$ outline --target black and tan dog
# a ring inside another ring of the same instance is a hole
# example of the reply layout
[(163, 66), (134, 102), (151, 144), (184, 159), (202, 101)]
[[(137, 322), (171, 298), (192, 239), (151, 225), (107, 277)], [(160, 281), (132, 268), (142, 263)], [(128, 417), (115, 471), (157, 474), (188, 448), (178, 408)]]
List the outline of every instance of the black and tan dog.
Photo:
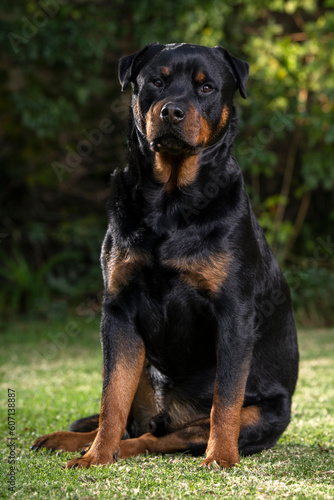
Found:
[(188, 451), (207, 454), (203, 464), (209, 465), (215, 461), (224, 468), (239, 462), (239, 452), (247, 456), (273, 446), (289, 423), (292, 397), (297, 379), (298, 353), (294, 317), (287, 285), (252, 211), (239, 167), (232, 154), (237, 122), (232, 100), (236, 89), (246, 98), (245, 86), (248, 76), (248, 64), (232, 56), (222, 47), (209, 48), (190, 44), (150, 44), (141, 51), (121, 59), (118, 73), (124, 90), (131, 81), (133, 91), (128, 165), (125, 171), (114, 173), (109, 212), (109, 227), (102, 247), (102, 263), (105, 287), (101, 331), (104, 365), (104, 379), (100, 416), (78, 420), (71, 428), (72, 432), (58, 432), (38, 438), (33, 447), (74, 451), (89, 443), (82, 457), (71, 460), (67, 468), (113, 463), (119, 459), (143, 453)]

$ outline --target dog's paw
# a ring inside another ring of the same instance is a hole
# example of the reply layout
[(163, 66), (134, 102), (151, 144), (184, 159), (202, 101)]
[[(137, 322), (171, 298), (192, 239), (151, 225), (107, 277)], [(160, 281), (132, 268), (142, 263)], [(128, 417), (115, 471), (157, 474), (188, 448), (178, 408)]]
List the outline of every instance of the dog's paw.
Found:
[(81, 457), (70, 460), (66, 465), (66, 468), (70, 469), (79, 468), (88, 468), (92, 465), (94, 465), (94, 464), (87, 460), (86, 461), (83, 457), (79, 458)]
[(92, 445), (92, 443), (91, 443), (89, 444), (88, 444), (84, 446), (83, 447), (80, 451), (80, 455), (82, 456), (86, 454), (88, 452)]
[(46, 435), (42, 436), (35, 440), (31, 448), (31, 450), (45, 449), (53, 451), (58, 450), (62, 450), (70, 452), (78, 451), (85, 445), (89, 443), (90, 439), (87, 432), (86, 436), (78, 433), (63, 431), (59, 431)]
[(232, 467), (237, 464), (240, 463), (239, 458), (235, 458), (235, 459), (231, 458), (223, 459), (225, 458), (220, 458), (213, 456), (208, 456), (202, 461), (200, 465), (210, 467), (214, 466), (222, 468), (228, 468)]
[(79, 468), (88, 468), (92, 466), (102, 465), (103, 466), (111, 464), (116, 463), (117, 459), (116, 458), (116, 454), (110, 458), (111, 457), (97, 457), (93, 454), (88, 452), (81, 457), (76, 458), (71, 460), (67, 463), (66, 468), (70, 469)]

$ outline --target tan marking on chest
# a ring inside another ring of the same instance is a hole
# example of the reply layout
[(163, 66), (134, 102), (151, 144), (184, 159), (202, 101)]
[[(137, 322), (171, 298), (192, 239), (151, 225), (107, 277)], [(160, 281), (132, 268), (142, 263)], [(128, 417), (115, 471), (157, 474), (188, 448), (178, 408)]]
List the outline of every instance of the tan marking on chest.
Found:
[(167, 154), (156, 154), (154, 165), (154, 174), (156, 179), (160, 182), (165, 185), (167, 191), (169, 191), (176, 187), (180, 187), (187, 186), (196, 179), (199, 168), (199, 164), (197, 155), (188, 156), (178, 160)]
[(167, 265), (181, 272), (181, 279), (188, 284), (197, 288), (202, 288), (212, 293), (218, 293), (222, 285), (227, 278), (229, 266), (232, 260), (231, 256), (223, 252), (216, 252), (207, 259), (185, 258), (173, 259), (169, 259), (163, 262)]
[(107, 257), (108, 291), (112, 294), (116, 294), (130, 282), (138, 271), (145, 265), (149, 263), (149, 256), (143, 252), (138, 251), (120, 250), (113, 250)]

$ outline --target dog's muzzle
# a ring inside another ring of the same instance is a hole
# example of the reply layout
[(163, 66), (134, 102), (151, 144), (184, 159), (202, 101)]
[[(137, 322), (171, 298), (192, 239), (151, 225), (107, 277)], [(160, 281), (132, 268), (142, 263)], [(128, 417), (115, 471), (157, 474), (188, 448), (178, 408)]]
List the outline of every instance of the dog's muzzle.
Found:
[(166, 153), (174, 155), (187, 154), (191, 154), (194, 150), (193, 146), (188, 144), (180, 138), (173, 134), (165, 134), (153, 140), (150, 144), (151, 149), (155, 152), (162, 153)]

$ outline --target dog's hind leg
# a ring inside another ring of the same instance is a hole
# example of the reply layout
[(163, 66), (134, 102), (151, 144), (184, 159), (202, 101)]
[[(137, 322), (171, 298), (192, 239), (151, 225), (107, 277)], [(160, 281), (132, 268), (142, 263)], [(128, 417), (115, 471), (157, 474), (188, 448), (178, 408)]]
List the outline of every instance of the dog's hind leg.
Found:
[(60, 431), (39, 437), (32, 445), (31, 449), (34, 450), (45, 448), (51, 450), (62, 450), (70, 452), (75, 451), (79, 451), (85, 446), (93, 442), (97, 434), (97, 430), (89, 432), (78, 432)]
[(250, 455), (270, 448), (275, 445), (277, 441), (288, 425), (290, 420), (291, 406), (291, 398), (288, 394), (284, 395), (283, 394), (266, 400), (261, 401), (255, 406), (250, 406), (242, 409), (248, 413), (244, 413), (245, 418), (241, 420), (241, 429), (238, 442), (239, 452), (244, 455)]
[(180, 430), (165, 435), (161, 437), (157, 437), (150, 433), (143, 434), (141, 437), (121, 441), (120, 445), (119, 458), (126, 458), (147, 452), (150, 453), (171, 453), (181, 451), (188, 451), (196, 455), (204, 453), (209, 436), (210, 426), (210, 418), (200, 420), (196, 421)]
[[(150, 433), (143, 434), (141, 437), (121, 441), (120, 446), (119, 458), (126, 458), (147, 452), (150, 453), (170, 453), (184, 451), (188, 451), (196, 456), (204, 453), (206, 449), (209, 437), (210, 429), (210, 418), (199, 419), (181, 429), (165, 435), (161, 437), (157, 437)], [(258, 406), (254, 405), (242, 408), (241, 412), (240, 421), (239, 449), (242, 454), (246, 455), (259, 452), (274, 445), (285, 428), (288, 424), (289, 418), (289, 407), (284, 406), (274, 419), (273, 408), (268, 401)]]
[(69, 430), (69, 431), (74, 432), (90, 432), (97, 429), (99, 425), (99, 414), (96, 414), (91, 416), (82, 418), (75, 421), (70, 425)]

